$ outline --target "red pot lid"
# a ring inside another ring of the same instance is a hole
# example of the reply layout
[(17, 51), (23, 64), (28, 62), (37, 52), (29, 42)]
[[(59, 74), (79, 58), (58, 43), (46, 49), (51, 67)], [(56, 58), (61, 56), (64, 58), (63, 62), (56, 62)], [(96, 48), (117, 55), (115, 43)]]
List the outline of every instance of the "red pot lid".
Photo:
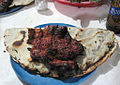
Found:
[(91, 1), (85, 1), (80, 3), (76, 2), (72, 2), (72, 3), (68, 0), (55, 0), (60, 3), (74, 6), (83, 7), (94, 7), (100, 5), (102, 2), (103, 1), (105, 0), (102, 0), (97, 3), (95, 1), (89, 2)]

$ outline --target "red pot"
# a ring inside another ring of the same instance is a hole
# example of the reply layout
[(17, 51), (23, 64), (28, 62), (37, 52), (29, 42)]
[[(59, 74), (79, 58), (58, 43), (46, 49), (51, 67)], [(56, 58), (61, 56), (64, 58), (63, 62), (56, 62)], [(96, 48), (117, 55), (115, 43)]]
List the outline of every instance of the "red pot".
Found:
[(94, 7), (100, 5), (101, 5), (104, 0), (102, 0), (97, 3), (95, 2), (97, 1), (85, 1), (80, 3), (76, 2), (72, 2), (72, 3), (68, 0), (55, 0), (60, 3), (74, 6), (83, 7)]

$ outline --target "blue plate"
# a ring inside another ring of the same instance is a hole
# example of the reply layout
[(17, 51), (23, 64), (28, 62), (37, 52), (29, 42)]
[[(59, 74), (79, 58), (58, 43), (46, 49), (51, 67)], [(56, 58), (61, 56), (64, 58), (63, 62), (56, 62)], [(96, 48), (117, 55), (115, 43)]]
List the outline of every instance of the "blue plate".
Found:
[(77, 27), (69, 24), (59, 23), (46, 23), (48, 24), (44, 24), (40, 25), (34, 27), (36, 28), (40, 28), (44, 27), (48, 25), (58, 25), (59, 27), (62, 26), (66, 26), (73, 27)]
[[(24, 67), (22, 67), (17, 63), (10, 57), (11, 64), (14, 70), (18, 77), (27, 83), (31, 85), (77, 85), (85, 80), (91, 76), (95, 71), (95, 70), (90, 73), (85, 75), (81, 77), (80, 77), (71, 78), (64, 80), (63, 81), (48, 77), (43, 77), (39, 75), (34, 75), (29, 73), (22, 68)], [(49, 24), (45, 24), (37, 26), (34, 28), (38, 28), (42, 27), (40, 28), (47, 26), (47, 25), (51, 25), (66, 26), (75, 27), (75, 26), (67, 24), (61, 23), (47, 23)]]
[(22, 8), (24, 6), (16, 6), (18, 7), (14, 7), (10, 9), (10, 10), (6, 12), (0, 13), (0, 15), (3, 15), (11, 13), (16, 11)]

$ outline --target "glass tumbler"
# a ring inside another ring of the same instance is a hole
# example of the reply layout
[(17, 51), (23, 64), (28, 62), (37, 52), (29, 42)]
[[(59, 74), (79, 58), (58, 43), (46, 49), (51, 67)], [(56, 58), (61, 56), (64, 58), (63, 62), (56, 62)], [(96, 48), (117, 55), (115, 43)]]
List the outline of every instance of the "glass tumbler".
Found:
[(36, 9), (40, 11), (45, 10), (48, 8), (48, 0), (35, 0)]

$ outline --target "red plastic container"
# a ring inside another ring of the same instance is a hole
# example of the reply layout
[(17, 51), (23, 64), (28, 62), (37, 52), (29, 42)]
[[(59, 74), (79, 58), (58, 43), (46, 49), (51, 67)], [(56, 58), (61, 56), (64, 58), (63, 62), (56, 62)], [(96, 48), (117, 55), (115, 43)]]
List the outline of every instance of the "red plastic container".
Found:
[(102, 0), (97, 3), (95, 2), (97, 1), (85, 1), (80, 3), (76, 2), (72, 2), (72, 3), (68, 0), (55, 0), (60, 3), (74, 6), (83, 7), (94, 7), (100, 5), (101, 5), (104, 0)]

